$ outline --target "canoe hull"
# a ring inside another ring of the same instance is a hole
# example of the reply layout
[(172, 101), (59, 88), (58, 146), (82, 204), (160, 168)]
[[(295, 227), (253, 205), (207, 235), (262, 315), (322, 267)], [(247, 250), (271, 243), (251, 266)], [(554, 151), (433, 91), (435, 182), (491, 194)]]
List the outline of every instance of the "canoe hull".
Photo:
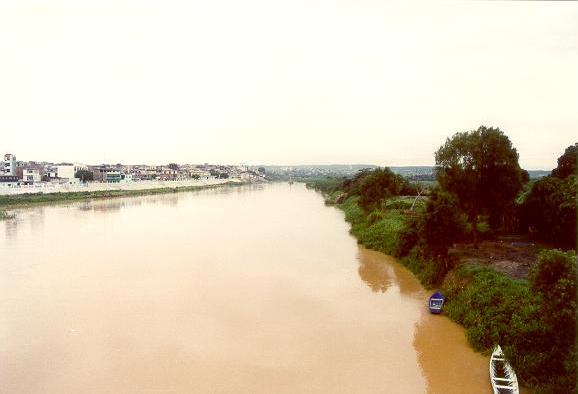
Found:
[(498, 344), (494, 349), (490, 359), (490, 379), (494, 394), (519, 394), (519, 388), (516, 374), (510, 364), (506, 359), (500, 346)]

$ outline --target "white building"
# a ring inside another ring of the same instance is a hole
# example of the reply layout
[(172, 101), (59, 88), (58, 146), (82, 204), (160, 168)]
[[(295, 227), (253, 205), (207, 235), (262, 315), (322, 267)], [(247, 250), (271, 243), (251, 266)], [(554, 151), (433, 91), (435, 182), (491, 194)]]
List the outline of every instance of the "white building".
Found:
[(4, 159), (0, 173), (0, 175), (15, 176), (16, 176), (16, 156), (8, 153), (4, 155)]
[(22, 180), (26, 182), (39, 182), (41, 181), (41, 177), (40, 170), (36, 168), (24, 168), (23, 171)]
[(50, 179), (54, 179), (57, 178), (57, 167), (51, 166), (46, 166), (44, 170), (45, 175)]
[(88, 170), (88, 167), (84, 165), (75, 163), (74, 165), (58, 165), (57, 168), (57, 176), (60, 178), (72, 179), (74, 178), (76, 173), (81, 170)]
[(211, 175), (209, 171), (207, 171), (199, 169), (192, 169), (188, 171), (188, 175), (190, 178), (203, 179), (209, 179), (209, 178)]

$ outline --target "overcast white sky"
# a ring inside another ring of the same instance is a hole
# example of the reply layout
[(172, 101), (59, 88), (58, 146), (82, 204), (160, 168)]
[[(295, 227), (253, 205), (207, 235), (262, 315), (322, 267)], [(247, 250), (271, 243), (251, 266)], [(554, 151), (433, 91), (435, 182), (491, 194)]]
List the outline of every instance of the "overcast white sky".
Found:
[(552, 169), (565, 147), (578, 140), (578, 2), (529, 2), (389, 3), (382, 1), (251, 0), (171, 1), (0, 1), (0, 151), (15, 153), (20, 160), (141, 163), (200, 162), (287, 164), (366, 163), (385, 165), (432, 165), (434, 151), (454, 132), (474, 129), (480, 125), (497, 126), (506, 132), (519, 152), (522, 167)]

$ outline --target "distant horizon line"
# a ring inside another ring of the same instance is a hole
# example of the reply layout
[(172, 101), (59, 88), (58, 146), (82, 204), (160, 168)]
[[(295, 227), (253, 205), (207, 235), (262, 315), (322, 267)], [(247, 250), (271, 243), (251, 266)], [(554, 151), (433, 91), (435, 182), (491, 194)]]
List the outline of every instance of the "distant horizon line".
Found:
[[(120, 164), (124, 166), (144, 165), (151, 166), (167, 166), (172, 163), (180, 165), (214, 165), (237, 166), (248, 166), (257, 167), (261, 166), (268, 167), (324, 167), (339, 166), (344, 167), (349, 166), (362, 167), (415, 168), (432, 168), (437, 166), (430, 164), (408, 165), (384, 165), (365, 163), (334, 163), (296, 164), (265, 164), (263, 163), (255, 164), (239, 162), (238, 163), (214, 162), (199, 162), (195, 163), (191, 162), (180, 163), (176, 162), (170, 162), (159, 164), (154, 163), (150, 164), (144, 162), (127, 164), (120, 162), (105, 162), (93, 164), (79, 161), (69, 161), (63, 160), (59, 161), (37, 160), (18, 160), (18, 156), (16, 156), (17, 161), (27, 162), (48, 163), (72, 163), (83, 164), (88, 166), (107, 165), (115, 165)], [(552, 169), (543, 167), (536, 166), (526, 167), (520, 166), (522, 169), (530, 171), (552, 171)]]

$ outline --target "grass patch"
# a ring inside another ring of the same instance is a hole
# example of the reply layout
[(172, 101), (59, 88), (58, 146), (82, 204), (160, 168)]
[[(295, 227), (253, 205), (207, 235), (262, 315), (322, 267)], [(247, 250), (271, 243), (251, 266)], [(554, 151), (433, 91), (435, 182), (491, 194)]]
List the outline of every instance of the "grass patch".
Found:
[(445, 280), (442, 289), (448, 300), (445, 310), (451, 319), (463, 325), (466, 329), (466, 334), (470, 342), (476, 350), (487, 350), (497, 343), (503, 343), (503, 339), (511, 334), (515, 319), (526, 320), (535, 310), (539, 300), (530, 292), (528, 282), (524, 280), (515, 280), (489, 267), (469, 264), (465, 264), (456, 268)]
[(358, 199), (357, 195), (349, 198), (339, 206), (345, 213), (345, 219), (352, 224), (351, 232), (358, 240), (358, 242), (368, 248), (376, 250), (388, 254), (394, 254), (397, 246), (397, 241), (398, 235), (404, 228), (407, 220), (405, 215), (397, 210), (376, 210), (366, 216), (362, 208), (357, 203)]

